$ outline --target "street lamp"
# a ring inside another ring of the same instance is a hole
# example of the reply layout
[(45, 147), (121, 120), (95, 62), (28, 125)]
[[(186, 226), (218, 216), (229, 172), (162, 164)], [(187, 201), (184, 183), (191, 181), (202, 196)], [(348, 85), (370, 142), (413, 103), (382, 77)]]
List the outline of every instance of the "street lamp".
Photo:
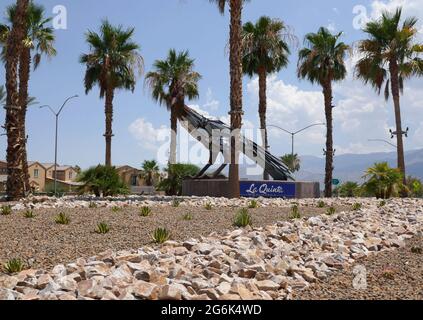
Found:
[(295, 132), (292, 132), (278, 126), (274, 125), (270, 125), (267, 127), (271, 127), (279, 129), (291, 135), (292, 143), (292, 156), (294, 156), (294, 140), (296, 135), (310, 128), (317, 126), (326, 126), (326, 124), (324, 123), (315, 123), (317, 124), (313, 124), (299, 130)]
[(395, 148), (396, 148), (398, 147), (394, 144), (386, 140), (382, 139), (370, 139), (367, 141), (372, 142), (382, 142), (387, 144)]
[(55, 153), (54, 172), (54, 193), (56, 197), (57, 195), (57, 163), (58, 143), (58, 123), (59, 117), (61, 113), (68, 101), (70, 101), (70, 100), (78, 97), (78, 95), (74, 95), (66, 99), (62, 105), (58, 112), (57, 112), (52, 108), (48, 105), (46, 105), (40, 106), (40, 109), (44, 108), (48, 108), (53, 114), (55, 117)]

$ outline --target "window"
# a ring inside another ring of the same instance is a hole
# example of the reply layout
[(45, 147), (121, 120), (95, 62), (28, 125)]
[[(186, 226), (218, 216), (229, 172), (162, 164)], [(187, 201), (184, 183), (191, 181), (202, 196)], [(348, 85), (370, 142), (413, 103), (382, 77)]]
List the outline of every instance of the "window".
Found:
[(136, 175), (132, 175), (131, 178), (131, 185), (133, 186), (137, 186), (137, 177)]
[(34, 178), (39, 178), (39, 170), (38, 169), (34, 169)]
[(69, 179), (70, 181), (73, 177), (73, 173), (71, 170), (69, 173)]

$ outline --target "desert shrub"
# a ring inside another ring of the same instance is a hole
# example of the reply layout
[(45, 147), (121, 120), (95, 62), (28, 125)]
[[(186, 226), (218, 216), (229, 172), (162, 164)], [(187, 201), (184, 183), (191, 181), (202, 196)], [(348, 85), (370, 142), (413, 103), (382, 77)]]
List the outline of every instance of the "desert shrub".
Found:
[(0, 210), (0, 214), (5, 216), (6, 215), (10, 215), (12, 212), (12, 207), (9, 205), (3, 205)]
[(234, 226), (244, 228), (252, 225), (252, 218), (248, 211), (248, 209), (244, 208), (239, 210), (234, 219), (233, 224)]
[(172, 202), (172, 207), (177, 208), (179, 207), (182, 201), (179, 199), (173, 199)]
[(247, 206), (251, 209), (255, 209), (259, 207), (259, 204), (257, 200), (252, 200), (249, 202), (249, 206)]
[(294, 205), (291, 207), (291, 211), (289, 217), (291, 219), (299, 219), (301, 218), (301, 214), (299, 208), (299, 206), (298, 205)]
[(87, 170), (82, 172), (76, 180), (85, 184), (78, 189), (82, 193), (87, 193), (87, 192), (95, 194), (97, 197), (104, 196), (104, 197), (117, 195), (124, 194), (128, 194), (128, 188), (125, 184), (121, 179), (115, 167), (98, 165), (97, 167), (93, 167)]
[(360, 203), (354, 203), (352, 207), (352, 210), (357, 211), (361, 209), (362, 208), (362, 204)]
[(335, 207), (332, 206), (328, 208), (326, 212), (327, 215), (331, 216), (335, 214), (336, 212), (336, 211)]
[(379, 208), (381, 208), (385, 206), (386, 206), (387, 202), (384, 200), (380, 201), (380, 203), (378, 205)]
[(55, 222), (58, 224), (64, 225), (68, 225), (69, 224), (71, 220), (70, 220), (69, 216), (62, 212), (63, 213), (59, 213), (55, 218)]
[(35, 216), (34, 212), (32, 210), (28, 210), (24, 212), (24, 217), (27, 218), (34, 218)]
[(200, 168), (194, 165), (190, 164), (174, 164), (169, 166), (165, 170), (167, 173), (168, 177), (160, 182), (158, 186), (158, 190), (163, 191), (169, 196), (175, 195), (179, 196), (182, 195), (182, 183), (184, 179), (192, 177), (196, 175), (200, 172)]
[(89, 208), (92, 209), (97, 208), (98, 207), (96, 203), (92, 201), (89, 203)]
[(123, 210), (122, 207), (116, 206), (114, 206), (111, 208), (112, 212), (117, 213), (122, 211)]
[(412, 197), (421, 198), (423, 197), (423, 185), (420, 179), (409, 176), (407, 179), (407, 188), (410, 190), (410, 194)]
[(326, 207), (326, 203), (322, 200), (318, 201), (317, 207), (320, 208), (325, 208)]
[(349, 181), (344, 183), (340, 186), (334, 190), (334, 194), (340, 197), (346, 198), (350, 198), (357, 197), (361, 195), (361, 187), (358, 183)]
[(205, 204), (205, 209), (208, 210), (212, 210), (213, 208), (212, 204), (209, 202)]
[(382, 163), (377, 163), (372, 167), (367, 170), (364, 178), (367, 180), (364, 186), (367, 192), (373, 196), (379, 199), (388, 199), (394, 196), (397, 196), (399, 192), (403, 189), (402, 180), (402, 175), (398, 169), (390, 167), (386, 161)]
[(20, 272), (24, 270), (24, 264), (22, 261), (22, 260), (14, 258), (14, 259), (9, 260), (4, 264), (3, 268), (6, 273), (11, 274)]
[(185, 221), (189, 221), (193, 220), (193, 216), (192, 213), (185, 213), (183, 216), (183, 220)]
[(140, 216), (145, 217), (147, 217), (151, 215), (152, 211), (150, 207), (146, 206), (145, 206), (141, 208), (140, 212)]
[(107, 234), (110, 230), (110, 228), (107, 223), (102, 222), (98, 224), (95, 230), (96, 233), (101, 234)]
[(162, 244), (168, 240), (169, 240), (170, 236), (170, 232), (165, 228), (158, 228), (154, 231), (153, 236), (153, 238), (154, 242), (158, 244)]

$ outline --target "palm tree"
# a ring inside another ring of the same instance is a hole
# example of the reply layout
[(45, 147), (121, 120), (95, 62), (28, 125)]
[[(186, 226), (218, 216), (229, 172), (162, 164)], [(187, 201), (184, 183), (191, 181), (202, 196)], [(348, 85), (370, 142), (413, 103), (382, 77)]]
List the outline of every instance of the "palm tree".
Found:
[(20, 128), (21, 109), (18, 88), (18, 68), (19, 58), (23, 48), (23, 41), (25, 38), (25, 34), (27, 19), (29, 0), (17, 0), (16, 12), (11, 30), (7, 40), (7, 46), (5, 55), (6, 67), (6, 89), (7, 93), (6, 102), (6, 115), (5, 124), (7, 135), (7, 165), (8, 171), (7, 185), (6, 187), (8, 200), (17, 200), (24, 196), (24, 182), (25, 176), (22, 169), (22, 157), (25, 146), (25, 138), (22, 134)]
[(381, 163), (375, 163), (374, 166), (366, 170), (364, 178), (367, 180), (365, 187), (370, 194), (374, 195), (378, 198), (387, 199), (396, 194), (403, 189), (404, 189), (404, 185), (402, 183), (403, 178), (401, 173), (398, 168), (392, 169), (386, 161)]
[(238, 163), (239, 155), (239, 149), (236, 145), (239, 140), (235, 135), (239, 136), (239, 132), (242, 126), (242, 118), (243, 114), (242, 101), (242, 11), (245, 0), (209, 0), (209, 1), (218, 5), (219, 10), (223, 15), (227, 2), (230, 9), (230, 37), (229, 41), (230, 51), (230, 76), (231, 80), (230, 89), (230, 109), (232, 137), (231, 138), (231, 159), (229, 171), (229, 175), (228, 196), (231, 198), (240, 198), (239, 171), (239, 167)]
[[(34, 63), (34, 70), (38, 67), (41, 61), (42, 55), (49, 57), (56, 55), (56, 51), (53, 46), (55, 40), (53, 28), (45, 26), (53, 19), (44, 17), (44, 7), (30, 2), (28, 9), (26, 29), (26, 34), (23, 43), (23, 48), (19, 58), (19, 97), (21, 105), (20, 126), (21, 134), (26, 138), (26, 118), (27, 108), (30, 101), (28, 89), (29, 80), (30, 76), (31, 64)], [(8, 24), (0, 25), (0, 42), (3, 46), (2, 55), (3, 60), (5, 59), (7, 39), (10, 33), (16, 11), (16, 5), (12, 5), (7, 8), (7, 14)], [(22, 158), (22, 164), (25, 177), (25, 190), (30, 190), (26, 146), (24, 147)], [(31, 58), (31, 51), (35, 54)]]
[(406, 184), (404, 147), (403, 138), (404, 132), (402, 127), (400, 103), (400, 95), (403, 91), (405, 80), (413, 76), (423, 76), (423, 61), (419, 56), (423, 51), (423, 44), (417, 44), (415, 43), (418, 32), (416, 25), (418, 20), (414, 18), (408, 18), (401, 24), (402, 9), (397, 9), (395, 13), (384, 12), (379, 20), (370, 22), (364, 27), (364, 31), (370, 38), (359, 42), (358, 49), (363, 56), (358, 62), (356, 66), (356, 75), (366, 83), (370, 83), (380, 95), (382, 87), (385, 86), (385, 99), (388, 100), (391, 90), (394, 103), (396, 126), (397, 146), (398, 166)]
[[(262, 135), (263, 146), (267, 151), (268, 147), (268, 141), (266, 120), (267, 104), (266, 90), (267, 86), (267, 74), (277, 72), (288, 65), (288, 56), (290, 52), (288, 45), (284, 40), (285, 35), (283, 33), (287, 29), (282, 21), (263, 16), (254, 24), (248, 21), (243, 27), (242, 39), (243, 43), (243, 72), (251, 77), (257, 74), (259, 78), (259, 112), (260, 124)], [(264, 180), (269, 180), (269, 174), (264, 171)]]
[(298, 158), (298, 154), (287, 154), (283, 156), (282, 155), (281, 159), (284, 164), (289, 168), (292, 173), (300, 171), (301, 166), (301, 162), (299, 156)]
[(113, 102), (116, 89), (135, 90), (137, 74), (141, 76), (143, 68), (143, 59), (139, 53), (140, 46), (132, 40), (135, 29), (131, 28), (125, 29), (121, 26), (113, 26), (106, 20), (102, 22), (99, 34), (92, 31), (86, 32), (86, 40), (90, 47), (90, 53), (80, 56), (80, 63), (85, 64), (87, 68), (85, 75), (85, 88), (87, 95), (97, 83), (100, 90), (100, 98), (105, 98), (105, 140), (106, 144), (105, 161), (106, 166), (112, 166), (111, 155), (111, 146), (113, 134), (112, 128), (113, 114)]
[(328, 29), (321, 27), (317, 33), (310, 33), (305, 36), (305, 41), (306, 47), (299, 51), (298, 72), (298, 77), (302, 79), (308, 79), (312, 84), (316, 83), (322, 86), (323, 90), (327, 128), (326, 148), (325, 152), (326, 156), (325, 177), (325, 197), (332, 197), (333, 161), (334, 156), (333, 139), (333, 105), (332, 82), (345, 79), (347, 72), (345, 64), (346, 54), (350, 51), (350, 47), (339, 40), (343, 32), (333, 35)]
[(176, 164), (176, 148), (177, 126), (177, 120), (184, 108), (185, 104), (185, 98), (192, 99), (198, 98), (199, 94), (198, 89), (198, 82), (201, 78), (200, 74), (194, 71), (194, 60), (189, 57), (189, 52), (187, 51), (177, 53), (174, 49), (169, 51), (167, 60), (157, 60), (154, 64), (154, 71), (147, 73), (146, 78), (146, 83), (150, 88), (152, 93), (152, 97), (158, 102), (165, 105), (171, 114), (170, 120), (171, 124), (171, 142), (170, 149), (169, 164)]
[(158, 175), (160, 170), (158, 165), (156, 161), (154, 160), (149, 161), (145, 160), (142, 166), (143, 172), (143, 178), (145, 179), (147, 187), (148, 186), (153, 186), (154, 182), (154, 180)]

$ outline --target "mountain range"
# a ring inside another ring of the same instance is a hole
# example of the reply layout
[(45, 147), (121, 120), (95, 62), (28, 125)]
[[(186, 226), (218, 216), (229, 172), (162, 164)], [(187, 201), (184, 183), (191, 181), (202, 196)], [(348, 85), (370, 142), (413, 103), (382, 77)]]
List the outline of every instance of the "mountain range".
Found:
[[(388, 153), (352, 154), (345, 154), (335, 157), (334, 162), (334, 178), (338, 179), (342, 182), (351, 181), (362, 183), (365, 170), (374, 165), (374, 163), (387, 161), (391, 167), (396, 167), (397, 163), (397, 156), (396, 152), (390, 152)], [(301, 156), (301, 171), (296, 175), (298, 180), (309, 181), (317, 181), (324, 182), (324, 177), (325, 159), (323, 158), (312, 156)], [(406, 151), (406, 165), (407, 175), (413, 176), (423, 180), (423, 149)]]

